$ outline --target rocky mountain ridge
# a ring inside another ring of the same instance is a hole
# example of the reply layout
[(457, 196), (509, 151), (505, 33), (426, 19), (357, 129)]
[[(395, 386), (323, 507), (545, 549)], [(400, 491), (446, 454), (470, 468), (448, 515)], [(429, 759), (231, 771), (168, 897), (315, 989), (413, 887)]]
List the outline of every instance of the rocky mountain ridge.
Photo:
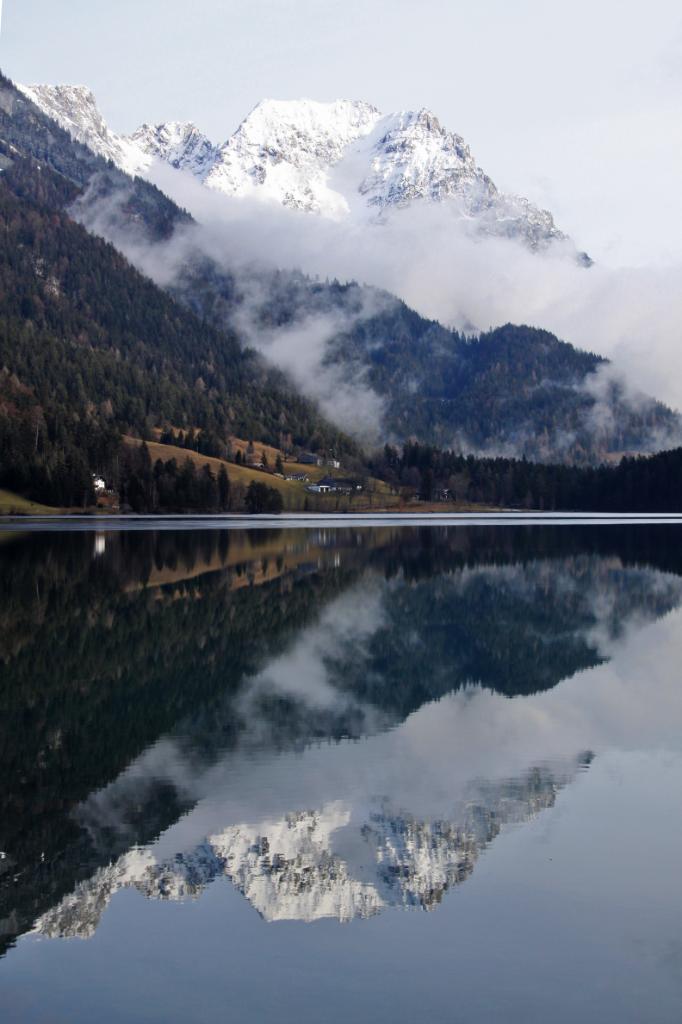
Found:
[(521, 240), (533, 250), (541, 250), (556, 242), (567, 242), (567, 236), (556, 227), (552, 215), (523, 197), (501, 192), (476, 162), (464, 138), (442, 126), (437, 117), (427, 109), (384, 114), (365, 101), (339, 100), (333, 102), (264, 100), (256, 106), (224, 144), (215, 144), (191, 122), (144, 124), (130, 136), (118, 135), (108, 128), (98, 109), (94, 96), (85, 86), (22, 86), (23, 93), (76, 138), (129, 174), (147, 176), (155, 159), (192, 174), (208, 188), (228, 196), (251, 197), (338, 220), (349, 216), (378, 224), (394, 211), (420, 203), (446, 203), (473, 232)]

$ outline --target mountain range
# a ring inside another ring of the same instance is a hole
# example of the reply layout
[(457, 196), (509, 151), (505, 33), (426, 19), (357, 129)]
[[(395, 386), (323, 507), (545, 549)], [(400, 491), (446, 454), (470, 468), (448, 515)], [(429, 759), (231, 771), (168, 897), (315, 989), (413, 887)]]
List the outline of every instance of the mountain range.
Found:
[[(508, 325), (477, 336), (464, 335), (422, 316), (394, 296), (359, 283), (315, 280), (295, 270), (264, 265), (231, 266), (203, 246), (202, 226), (149, 181), (129, 175), (141, 143), (117, 138), (104, 124), (88, 91), (47, 87), (20, 90), (4, 77), (0, 82), (0, 183), (6, 228), (1, 267), (6, 298), (0, 384), (0, 484), (63, 505), (81, 491), (92, 470), (110, 477), (117, 462), (116, 441), (124, 432), (147, 437), (154, 428), (198, 428), (224, 446), (232, 433), (275, 445), (285, 442), (317, 451), (333, 448), (357, 460), (360, 445), (416, 439), (429, 444), (539, 459), (593, 463), (625, 451), (656, 451), (676, 444), (682, 434), (679, 415), (648, 396), (631, 394), (607, 360), (576, 348), (537, 328)], [(336, 168), (348, 145), (368, 142), (383, 119), (368, 105), (342, 104), (330, 118), (311, 106), (311, 124), (328, 167)], [(143, 132), (148, 149), (153, 135), (168, 159), (205, 177), (222, 166), (194, 133), (173, 151), (158, 139), (180, 138), (169, 127)], [(246, 142), (302, 108), (264, 104), (241, 126), (229, 148), (244, 154)], [(452, 169), (448, 188), (438, 186), (438, 173), (424, 165), (430, 187), (417, 189), (414, 200), (435, 203), (473, 179)], [(311, 125), (276, 164), (289, 164), (310, 149)], [(320, 118), (334, 127), (335, 144), (317, 139)], [(442, 130), (429, 121), (420, 128), (430, 138)], [(408, 193), (391, 190), (399, 207)], [(64, 485), (50, 489), (56, 473)], [(346, 128), (337, 139), (338, 118)]]
[(192, 175), (208, 188), (224, 195), (260, 199), (334, 219), (350, 217), (380, 224), (392, 211), (417, 203), (447, 203), (477, 232), (521, 240), (532, 249), (544, 249), (554, 242), (568, 242), (548, 211), (539, 209), (524, 197), (500, 191), (475, 160), (464, 138), (442, 126), (429, 109), (384, 114), (368, 102), (343, 100), (333, 102), (264, 100), (256, 106), (223, 144), (215, 144), (191, 122), (144, 124), (129, 136), (117, 134), (106, 125), (91, 91), (83, 86), (21, 86), (26, 96), (80, 141), (130, 175), (147, 176), (155, 159)]

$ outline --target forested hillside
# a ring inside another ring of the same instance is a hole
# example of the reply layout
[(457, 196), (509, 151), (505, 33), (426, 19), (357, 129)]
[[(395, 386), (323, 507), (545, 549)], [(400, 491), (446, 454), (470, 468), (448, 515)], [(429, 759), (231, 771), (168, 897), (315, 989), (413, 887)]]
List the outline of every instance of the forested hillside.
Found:
[(231, 433), (277, 444), (286, 436), (292, 444), (351, 451), (354, 447), (322, 419), (313, 405), (296, 394), (281, 375), (253, 352), (242, 348), (234, 334), (205, 324), (132, 268), (112, 246), (92, 236), (58, 209), (73, 191), (69, 182), (28, 158), (12, 156), (0, 181), (0, 484), (50, 504), (77, 505), (90, 502), (91, 471), (114, 478), (121, 432), (148, 436), (154, 426), (194, 427), (223, 440)]
[[(478, 336), (468, 336), (424, 318), (390, 294), (350, 284), (312, 282), (302, 275), (279, 273), (268, 277), (267, 297), (258, 314), (264, 327), (289, 325), (308, 316), (330, 315), (344, 324), (329, 342), (326, 361), (348, 370), (359, 366), (365, 371), (363, 379), (385, 402), (383, 436), (469, 450), (524, 456), (545, 461), (596, 463), (612, 452), (655, 451), (682, 441), (681, 417), (661, 403), (640, 395), (634, 401), (614, 375), (596, 384), (595, 373), (608, 367), (608, 360), (561, 341), (549, 332), (524, 325), (508, 324)], [(226, 300), (217, 310), (229, 308)]]
[(634, 401), (614, 375), (598, 384), (594, 374), (609, 367), (608, 360), (559, 340), (549, 332), (524, 325), (508, 324), (480, 335), (468, 336), (425, 318), (389, 293), (353, 283), (313, 281), (301, 273), (250, 268), (236, 276), (217, 271), (207, 260), (197, 259), (183, 269), (172, 292), (212, 323), (229, 325), (244, 306), (250, 310), (256, 331), (273, 332), (325, 316), (330, 320), (323, 366), (337, 366), (339, 380), (360, 378), (382, 399), (384, 411), (380, 432), (385, 438), (414, 439), (444, 447), (512, 454), (547, 461), (595, 465), (610, 453), (629, 451), (650, 452), (682, 440), (680, 416), (658, 401), (640, 395)]

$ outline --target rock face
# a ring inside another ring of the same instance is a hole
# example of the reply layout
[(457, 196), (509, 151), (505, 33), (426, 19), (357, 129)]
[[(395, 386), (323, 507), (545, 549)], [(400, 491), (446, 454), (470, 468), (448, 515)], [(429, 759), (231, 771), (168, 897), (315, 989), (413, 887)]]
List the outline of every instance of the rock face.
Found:
[(143, 125), (131, 136), (130, 142), (141, 149), (140, 165), (144, 167), (144, 161), (151, 163), (152, 158), (157, 158), (177, 169), (187, 170), (203, 181), (215, 162), (216, 152), (209, 139), (205, 136), (191, 122), (170, 122), (159, 126)]
[(309, 101), (283, 102), (267, 100), (258, 105), (242, 123), (234, 134), (218, 151), (215, 165), (205, 182), (209, 187), (229, 195), (251, 195), (276, 201), (286, 206), (337, 218), (349, 213), (348, 198), (330, 183), (330, 170), (340, 163), (351, 146), (372, 131), (380, 115), (370, 104), (342, 101), (326, 104)]
[(155, 159), (192, 174), (209, 188), (229, 196), (249, 196), (338, 220), (350, 216), (378, 224), (394, 211), (418, 203), (446, 203), (475, 232), (522, 240), (534, 250), (565, 239), (548, 211), (540, 210), (523, 197), (500, 192), (488, 175), (478, 166), (463, 138), (442, 126), (434, 114), (426, 109), (384, 115), (369, 103), (341, 99), (334, 102), (265, 100), (256, 106), (225, 144), (215, 145), (191, 123), (145, 124), (129, 137), (115, 135), (105, 124), (91, 92), (83, 86), (22, 86), (24, 93), (76, 138), (129, 173), (146, 175)]
[(122, 170), (131, 175), (142, 174), (151, 164), (151, 158), (134, 141), (116, 134), (109, 129), (97, 106), (93, 93), (86, 86), (57, 86), (35, 85), (36, 86), (17, 86), (43, 113), (52, 118), (77, 141), (86, 145), (99, 156), (111, 161)]

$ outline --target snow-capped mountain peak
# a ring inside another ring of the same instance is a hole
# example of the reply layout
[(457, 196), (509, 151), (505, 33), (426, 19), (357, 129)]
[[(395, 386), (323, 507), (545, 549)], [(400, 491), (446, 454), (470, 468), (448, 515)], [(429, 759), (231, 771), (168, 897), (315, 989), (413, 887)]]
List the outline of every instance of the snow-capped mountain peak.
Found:
[(264, 100), (256, 106), (220, 150), (214, 167), (205, 181), (208, 187), (230, 195), (247, 195), (276, 201), (286, 206), (335, 217), (348, 213), (349, 205), (346, 197), (330, 188), (328, 177), (330, 168), (340, 161), (349, 145), (371, 132), (381, 115), (372, 105), (359, 101), (340, 100), (327, 104), (310, 100), (288, 101)]
[(19, 89), (44, 113), (53, 119), (76, 140), (86, 145), (98, 155), (110, 160), (128, 174), (143, 174), (149, 167), (152, 161), (139, 146), (124, 136), (119, 136), (109, 129), (98, 108), (96, 100), (90, 89), (81, 85), (38, 85), (24, 86), (18, 85)]
[(215, 162), (218, 151), (211, 141), (191, 122), (177, 122), (173, 121), (156, 125), (143, 124), (130, 138), (130, 142), (139, 147), (148, 157), (157, 158), (177, 169), (188, 170), (201, 180), (205, 178)]
[(369, 173), (358, 188), (370, 205), (380, 206), (397, 205), (402, 206), (414, 199), (437, 201), (450, 197), (468, 198), (468, 206), (481, 202), (481, 196), (496, 190), (492, 182), (476, 165), (469, 148), (460, 136), (445, 130), (432, 112), (424, 108), (418, 111), (404, 111), (381, 119), (379, 137), (372, 146)]
[(109, 130), (99, 110), (93, 92), (85, 85), (39, 85), (21, 86), (17, 87), (47, 114), (57, 120), (77, 139), (80, 135), (91, 147), (96, 138), (103, 143), (109, 139)]
[(373, 105), (362, 101), (341, 99), (331, 102), (323, 102), (307, 99), (289, 101), (266, 99), (257, 104), (240, 125), (234, 135), (255, 144), (273, 145), (279, 138), (289, 157), (314, 148), (318, 153), (324, 149), (324, 157), (330, 162), (340, 157), (345, 146), (359, 137), (368, 133), (382, 116)]
[(338, 220), (350, 216), (370, 224), (383, 222), (394, 210), (417, 204), (449, 204), (449, 210), (467, 222), (467, 228), (483, 234), (517, 238), (536, 250), (565, 237), (557, 228), (549, 212), (539, 209), (523, 197), (501, 193), (476, 161), (462, 137), (444, 127), (434, 113), (425, 108), (385, 115), (365, 101), (345, 99), (327, 102), (305, 99), (290, 101), (267, 99), (257, 104), (224, 144), (216, 145), (192, 123), (173, 121), (156, 125), (144, 124), (130, 137), (116, 135), (107, 126), (90, 91), (82, 86), (24, 86), (24, 93), (80, 141), (131, 174), (148, 174), (155, 159), (190, 173), (210, 189), (234, 197), (249, 197)]

